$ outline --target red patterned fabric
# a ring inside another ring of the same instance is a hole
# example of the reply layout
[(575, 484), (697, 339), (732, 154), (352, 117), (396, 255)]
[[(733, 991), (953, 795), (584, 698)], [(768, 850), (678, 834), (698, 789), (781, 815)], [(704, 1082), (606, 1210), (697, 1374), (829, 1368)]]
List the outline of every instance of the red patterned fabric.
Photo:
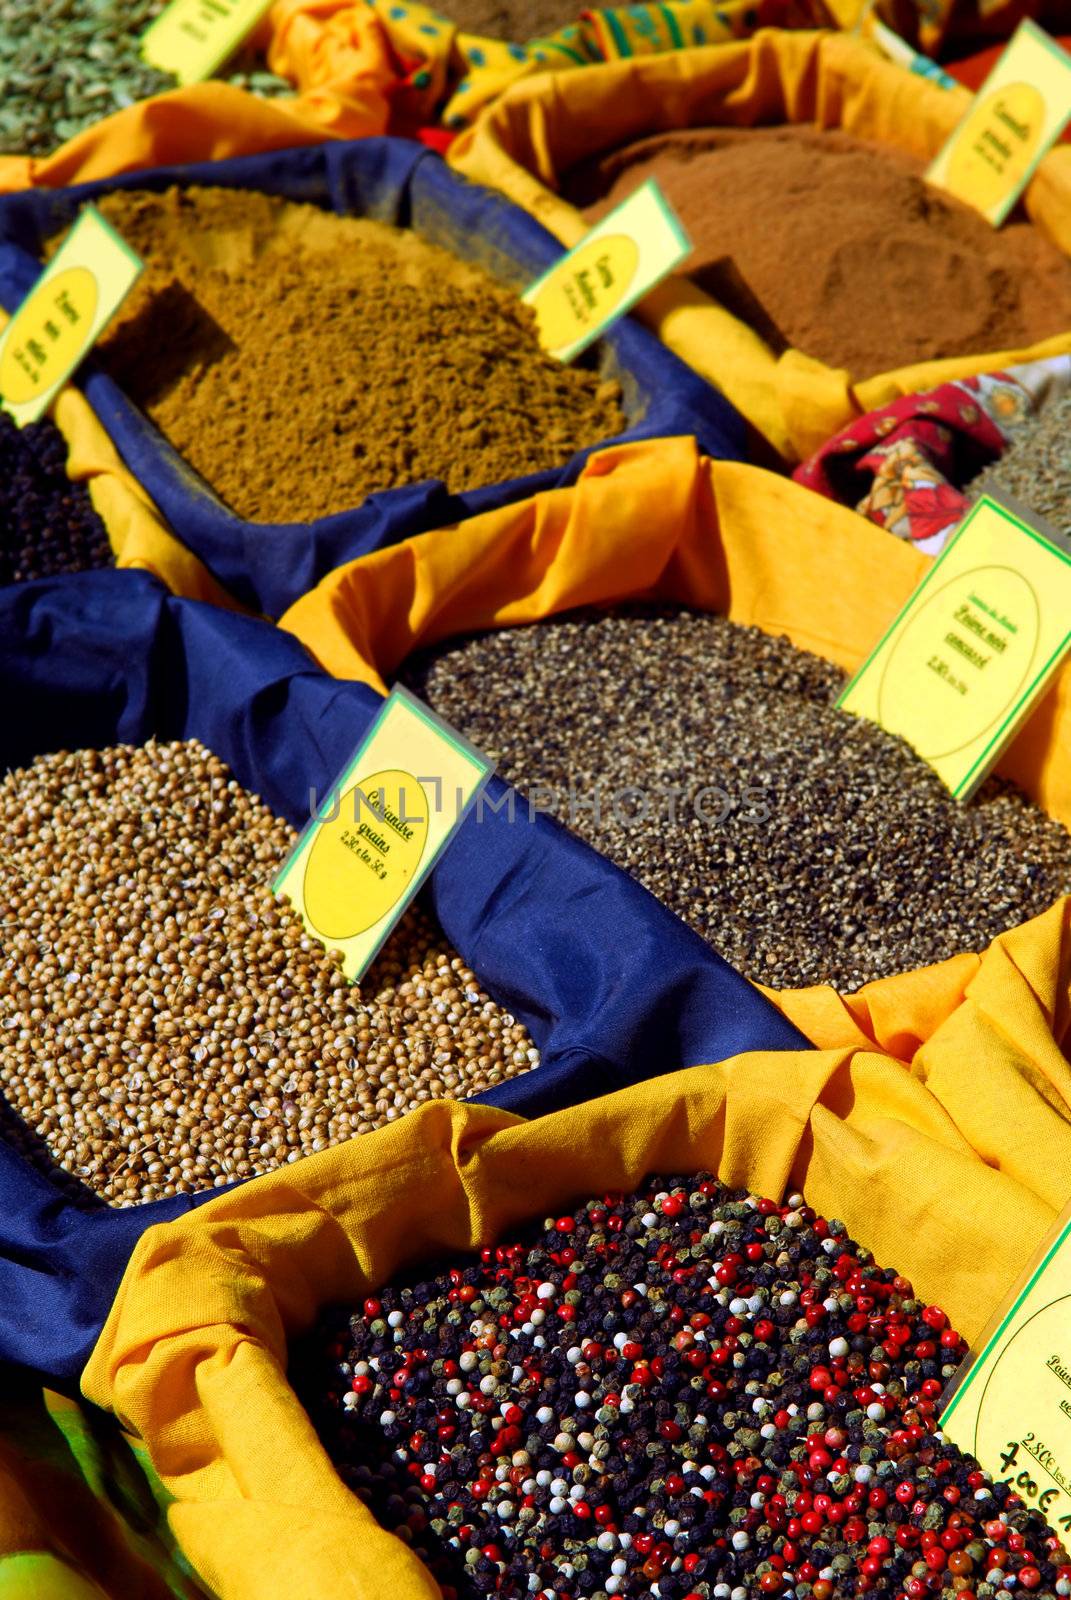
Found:
[(912, 541), (928, 553), (937, 554), (970, 504), (965, 488), (982, 469), (1002, 454), (1013, 436), (1050, 394), (1066, 388), (1071, 380), (1071, 358), (1061, 357), (1002, 372), (948, 383), (933, 390), (899, 399), (861, 418), (833, 438), (793, 473), (795, 480), (857, 510), (898, 537)]

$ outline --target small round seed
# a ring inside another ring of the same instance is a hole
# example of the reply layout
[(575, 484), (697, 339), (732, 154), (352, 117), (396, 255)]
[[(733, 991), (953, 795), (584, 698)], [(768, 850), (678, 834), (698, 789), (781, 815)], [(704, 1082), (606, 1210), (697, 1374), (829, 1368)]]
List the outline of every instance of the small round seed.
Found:
[(236, 782), (225, 765), (196, 741), (50, 754), (0, 780), (0, 1081), (3, 1133), (48, 1171), (56, 1168), (115, 1205), (129, 1205), (265, 1172), (383, 1125), (430, 1098), (470, 1096), (535, 1066), (539, 1058), (524, 1027), (497, 1007), (418, 905), (410, 908), (359, 988), (348, 984), (334, 956), (309, 936), (295, 910), (272, 895), (270, 884), (295, 842), (294, 830)]

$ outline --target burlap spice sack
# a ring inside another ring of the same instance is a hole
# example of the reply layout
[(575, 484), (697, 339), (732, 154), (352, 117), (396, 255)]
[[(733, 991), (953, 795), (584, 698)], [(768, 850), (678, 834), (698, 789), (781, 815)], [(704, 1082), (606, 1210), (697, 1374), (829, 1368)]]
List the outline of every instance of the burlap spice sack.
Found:
[(700, 287), (756, 330), (778, 355), (791, 346), (833, 367), (846, 368), (856, 381), (915, 362), (1030, 345), (1071, 325), (1071, 262), (1029, 222), (1015, 219), (996, 232), (977, 212), (924, 183), (921, 164), (900, 152), (838, 132), (795, 125), (751, 130), (695, 129), (658, 134), (581, 163), (566, 176), (565, 196), (592, 220), (618, 203), (649, 177), (656, 177), (695, 244), (687, 272)]
[(147, 264), (145, 271), (98, 352), (110, 373), (237, 516), (260, 522), (307, 521), (347, 509), (374, 491), (440, 477), (453, 493), (560, 465), (577, 449), (623, 430), (619, 388), (580, 366), (567, 367), (542, 354), (532, 313), (487, 274), (405, 230), (248, 190), (175, 188), (161, 194), (132, 190), (104, 196), (100, 208)]

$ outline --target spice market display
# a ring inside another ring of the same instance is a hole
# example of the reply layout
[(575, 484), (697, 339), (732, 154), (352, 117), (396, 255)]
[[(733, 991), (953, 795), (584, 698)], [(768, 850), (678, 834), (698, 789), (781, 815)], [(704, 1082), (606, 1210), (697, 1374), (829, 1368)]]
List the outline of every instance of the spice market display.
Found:
[(0, 1121), (0, 1600), (1002, 1600), (1071, 1598), (1071, 1247), (1071, 232), (1071, 6), (782, 0), (579, 6), (567, 0), (134, 0), (0, 0)]
[[(685, 269), (699, 284), (756, 329), (777, 351), (790, 347), (860, 379), (917, 362), (1029, 345), (1066, 330), (1071, 320), (1071, 262), (1026, 220), (1011, 221), (998, 235), (972, 208), (925, 185), (921, 162), (839, 132), (793, 127), (734, 131), (699, 130), (656, 136), (590, 160), (564, 176), (563, 192), (593, 220), (649, 176), (657, 178), (695, 245)], [(771, 210), (784, 220), (775, 231), (762, 225)]]
[[(497, 762), (499, 771), (525, 793), (539, 788), (545, 806), (635, 875), (748, 977), (783, 989), (821, 982), (850, 993), (870, 981), (985, 945), (1071, 890), (1071, 837), (1007, 781), (995, 777), (969, 808), (961, 807), (905, 743), (833, 705), (845, 681), (834, 666), (762, 632), (707, 614), (627, 608), (547, 621), (445, 645), (408, 669), (406, 682)], [(576, 803), (599, 795), (598, 809)]]
[(920, 1303), (906, 1279), (875, 1264), (837, 1222), (817, 1217), (798, 1193), (779, 1203), (731, 1191), (699, 1173), (683, 1181), (652, 1179), (636, 1195), (599, 1197), (429, 1279), (388, 1285), (357, 1308), (348, 1322), (330, 1318), (295, 1363), (295, 1380), (347, 1482), (385, 1525), (401, 1529), (426, 1554), (446, 1597), (508, 1593), (686, 1597), (856, 1593), (990, 1594), (1015, 1588), (1057, 1595), (1071, 1578), (1071, 1562), (1045, 1520), (934, 1435), (937, 1399), (966, 1347), (940, 1307)]

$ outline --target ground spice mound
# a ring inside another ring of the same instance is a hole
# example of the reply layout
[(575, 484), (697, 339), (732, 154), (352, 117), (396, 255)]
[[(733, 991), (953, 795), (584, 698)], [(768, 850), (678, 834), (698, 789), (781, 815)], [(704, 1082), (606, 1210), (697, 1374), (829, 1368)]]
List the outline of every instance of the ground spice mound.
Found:
[(1042, 911), (1071, 887), (1071, 836), (1010, 784), (992, 778), (968, 806), (954, 801), (938, 778), (902, 741), (834, 707), (845, 679), (838, 668), (758, 629), (681, 608), (634, 607), (590, 612), (450, 643), (406, 664), (404, 680), (495, 761), (501, 774), (633, 874), (747, 976), (780, 988), (824, 982), (849, 992), (872, 980), (987, 946), (996, 935)]
[[(464, 32), (511, 43), (524, 44), (577, 24), (582, 7), (581, 0), (449, 0), (448, 17)], [(613, 0), (598, 0), (590, 9), (604, 10)], [(574, 26), (573, 31), (579, 34), (579, 28)]]
[(1071, 263), (1030, 222), (1014, 221), (995, 231), (981, 215), (924, 183), (919, 165), (903, 154), (838, 133), (794, 126), (742, 131), (703, 129), (655, 136), (583, 164), (566, 177), (564, 188), (572, 202), (599, 216), (652, 176), (657, 178), (696, 247), (687, 272), (705, 290), (754, 327), (778, 353), (789, 345), (860, 379), (913, 362), (1024, 346), (1071, 328)]
[(251, 521), (300, 522), (351, 508), (375, 491), (437, 476), (455, 492), (560, 465), (579, 447), (613, 436), (625, 427), (618, 385), (542, 354), (532, 313), (489, 276), (407, 231), (250, 191), (191, 188), (156, 195), (131, 190), (102, 198), (101, 209), (148, 265), (99, 352), (110, 372), (235, 513)]
[(291, 908), (275, 899), (269, 885), (297, 839), (294, 830), (236, 782), (226, 766), (195, 741), (45, 755), (0, 780), (0, 1081), (2, 1134), (48, 1172), (57, 1167), (115, 1205), (199, 1190), (269, 1170), (389, 1122), (423, 1100), (470, 1095), (537, 1065), (538, 1055), (523, 1027), (496, 1006), (422, 911), (411, 909), (360, 986), (352, 986)]
[(987, 493), (999, 496), (1010, 495), (1071, 538), (1071, 392), (1054, 400), (1016, 430), (1015, 436), (1004, 455), (979, 474), (969, 486), (972, 497)]
[(636, 1194), (599, 1196), (423, 1279), (410, 1278), (376, 1291), (353, 1315), (331, 1313), (291, 1364), (291, 1375), (345, 1481), (429, 1565), (447, 1600), (658, 1596), (658, 1600), (843, 1600), (869, 1594), (888, 1600), (978, 1600), (1022, 1590), (1052, 1600), (1071, 1591), (1071, 1567), (1059, 1540), (1040, 1514), (935, 1433), (939, 1396), (967, 1348), (940, 1308), (920, 1302), (907, 1279), (879, 1266), (839, 1222), (818, 1218), (797, 1193), (780, 1205), (698, 1176), (649, 1178)]
[(67, 443), (59, 429), (47, 418), (20, 428), (6, 412), (0, 411), (0, 584), (9, 584), (113, 565), (113, 556), (106, 529), (93, 507), (86, 484), (72, 482), (67, 475)]

